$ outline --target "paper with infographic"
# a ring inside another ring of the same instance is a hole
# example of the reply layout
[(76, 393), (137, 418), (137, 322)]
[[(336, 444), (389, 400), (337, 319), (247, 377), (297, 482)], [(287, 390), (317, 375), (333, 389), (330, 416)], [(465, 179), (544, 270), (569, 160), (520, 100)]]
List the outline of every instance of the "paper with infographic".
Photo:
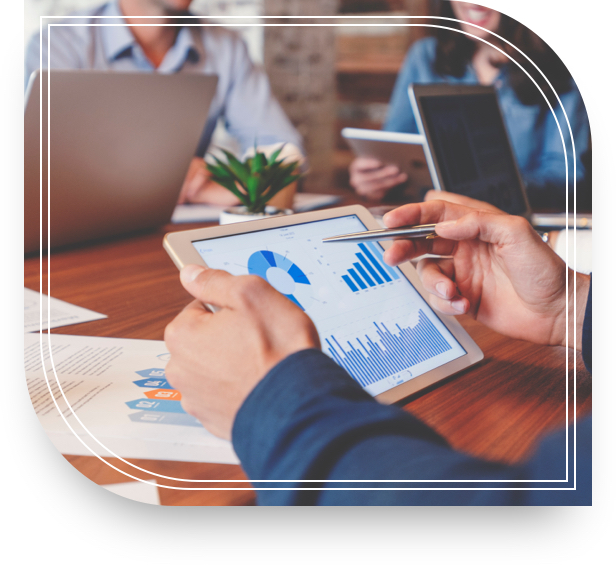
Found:
[(210, 434), (197, 420), (182, 409), (180, 392), (173, 389), (164, 376), (169, 355), (162, 341), (139, 340), (61, 335), (25, 334), (24, 364), (28, 388), (34, 408), (46, 432), (61, 453), (112, 457), (222, 463), (238, 463), (231, 444)]

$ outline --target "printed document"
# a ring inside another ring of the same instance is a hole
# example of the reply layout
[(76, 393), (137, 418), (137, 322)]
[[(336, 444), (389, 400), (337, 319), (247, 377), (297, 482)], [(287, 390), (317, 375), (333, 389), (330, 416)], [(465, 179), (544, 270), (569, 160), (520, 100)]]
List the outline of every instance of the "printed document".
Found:
[[(30, 332), (49, 329), (107, 318), (107, 316), (42, 294), (28, 288), (24, 288), (24, 332)], [(41, 323), (41, 309), (42, 311), (42, 326)]]
[(165, 368), (169, 355), (162, 341), (139, 340), (61, 335), (26, 334), (24, 362), (28, 388), (34, 408), (46, 432), (60, 452), (66, 454), (108, 456), (113, 457), (223, 463), (238, 463), (231, 444), (210, 434), (197, 419), (183, 411), (180, 392), (172, 388), (165, 377)]

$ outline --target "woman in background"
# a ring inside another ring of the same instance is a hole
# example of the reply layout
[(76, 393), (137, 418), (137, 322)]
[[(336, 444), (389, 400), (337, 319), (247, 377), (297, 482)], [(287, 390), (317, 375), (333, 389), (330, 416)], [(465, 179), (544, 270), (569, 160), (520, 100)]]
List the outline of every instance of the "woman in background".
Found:
[[(590, 171), (585, 167), (583, 158), (590, 146), (590, 132), (588, 120), (580, 93), (565, 65), (546, 43), (522, 24), (498, 12), (469, 2), (438, 2), (437, 15), (456, 19), (461, 21), (433, 20), (429, 22), (447, 29), (432, 28), (433, 36), (417, 41), (408, 52), (399, 74), (391, 97), (388, 115), (383, 129), (387, 131), (418, 133), (408, 93), (410, 83), (440, 83), (493, 85), (497, 92), (504, 118), (522, 176), (526, 182), (528, 196), (532, 206), (564, 209), (567, 194), (573, 193), (573, 152), (568, 137), (568, 126), (554, 92), (533, 66), (516, 50), (488, 32), (494, 32), (516, 46), (541, 69), (558, 94), (570, 123), (575, 145), (576, 177), (578, 189), (589, 183)], [(373, 200), (380, 200), (394, 187), (404, 182), (407, 176), (394, 165), (384, 165), (376, 159), (361, 157), (354, 160), (350, 167), (350, 181), (357, 193)], [(561, 138), (550, 107), (554, 109), (565, 139), (569, 166), (569, 189), (566, 188), (565, 161)], [(541, 91), (514, 62), (491, 46), (500, 48), (523, 67), (535, 79)], [(551, 105), (546, 104), (542, 91)], [(590, 194), (590, 185), (585, 191)]]

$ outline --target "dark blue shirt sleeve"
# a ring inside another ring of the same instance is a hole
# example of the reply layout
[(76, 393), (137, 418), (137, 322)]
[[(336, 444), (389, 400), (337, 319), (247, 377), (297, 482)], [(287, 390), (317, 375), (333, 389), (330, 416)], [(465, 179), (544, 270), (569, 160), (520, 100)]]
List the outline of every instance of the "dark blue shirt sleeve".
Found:
[[(397, 505), (590, 505), (592, 501), (591, 478), (592, 423), (590, 417), (547, 438), (528, 462), (515, 466), (486, 461), (453, 450), (441, 436), (410, 414), (394, 406), (380, 405), (368, 394), (338, 365), (318, 350), (304, 350), (288, 357), (271, 370), (250, 394), (238, 412), (232, 434), (234, 447), (245, 471), (258, 492), (258, 502), (262, 504)], [(590, 358), (586, 350), (592, 343), (592, 297), (589, 293), (583, 337), (585, 361), (590, 368)]]

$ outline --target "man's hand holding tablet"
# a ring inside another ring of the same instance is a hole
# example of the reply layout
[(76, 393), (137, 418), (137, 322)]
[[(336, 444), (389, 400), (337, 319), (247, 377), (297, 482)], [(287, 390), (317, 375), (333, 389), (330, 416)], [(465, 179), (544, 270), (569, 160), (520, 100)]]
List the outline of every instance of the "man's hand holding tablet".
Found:
[[(165, 342), (172, 355), (166, 369), (166, 376), (172, 386), (182, 392), (182, 406), (189, 413), (199, 419), (209, 431), (222, 438), (229, 439), (236, 413), (252, 389), (276, 364), (297, 351), (319, 347), (319, 338), (313, 323), (299, 308), (262, 279), (255, 276), (234, 276), (224, 271), (211, 269), (196, 265), (188, 265), (181, 270), (180, 280), (185, 289), (195, 298), (165, 329)], [(214, 315), (204, 304), (212, 304), (220, 310)]]

